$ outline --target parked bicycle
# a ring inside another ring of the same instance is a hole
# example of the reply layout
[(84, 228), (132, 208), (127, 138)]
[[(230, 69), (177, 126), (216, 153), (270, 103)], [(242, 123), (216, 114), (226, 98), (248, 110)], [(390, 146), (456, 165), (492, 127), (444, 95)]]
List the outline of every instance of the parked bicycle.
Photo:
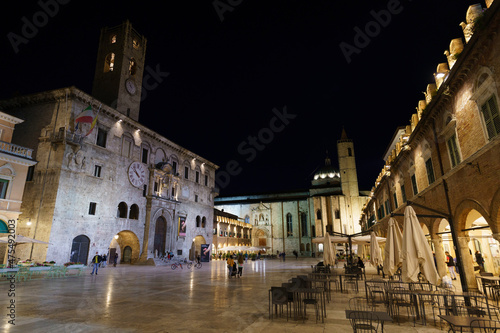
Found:
[(187, 265), (188, 269), (192, 269), (191, 268), (194, 264), (194, 267), (200, 269), (202, 266), (201, 262), (189, 262)]
[(175, 262), (171, 265), (171, 269), (174, 270), (178, 267), (181, 267), (179, 268), (183, 269), (182, 264), (181, 262)]

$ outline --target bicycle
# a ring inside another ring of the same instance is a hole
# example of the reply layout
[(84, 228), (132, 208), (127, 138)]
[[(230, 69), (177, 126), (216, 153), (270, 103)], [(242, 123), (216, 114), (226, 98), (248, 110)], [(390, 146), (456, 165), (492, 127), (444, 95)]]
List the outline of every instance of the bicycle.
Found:
[(182, 264), (181, 262), (175, 262), (171, 265), (171, 269), (174, 270), (178, 267), (181, 267), (179, 268), (183, 269)]
[(191, 268), (193, 265), (194, 263), (194, 267), (200, 269), (202, 266), (201, 262), (197, 262), (193, 263), (194, 262), (189, 262), (187, 265), (188, 269), (192, 269)]

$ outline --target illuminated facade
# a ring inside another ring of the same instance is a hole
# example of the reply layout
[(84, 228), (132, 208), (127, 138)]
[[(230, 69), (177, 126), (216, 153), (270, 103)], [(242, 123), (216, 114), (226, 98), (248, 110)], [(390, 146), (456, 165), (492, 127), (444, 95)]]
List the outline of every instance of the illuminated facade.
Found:
[[(113, 255), (118, 252), (121, 263), (153, 263), (155, 257), (171, 250), (178, 258), (193, 257), (200, 251), (201, 244), (212, 244), (214, 184), (216, 165), (142, 125), (138, 121), (146, 40), (133, 29), (128, 21), (118, 27), (102, 29), (94, 83), (94, 89), (107, 85), (108, 89), (99, 92), (99, 100), (74, 87), (59, 89), (0, 101), (1, 107), (10, 115), (25, 119), (14, 137), (18, 143), (34, 148), (33, 156), (40, 162), (35, 167), (32, 180), (27, 182), (21, 212), (19, 230), (26, 236), (50, 242), (50, 246), (35, 244), (33, 258), (38, 261), (51, 260), (61, 263), (71, 261), (86, 262), (96, 253)], [(77, 127), (74, 120), (90, 105), (97, 116), (96, 125), (80, 122)], [(22, 258), (29, 257), (29, 253), (20, 251), (18, 255)]]
[(418, 102), (417, 113), (413, 114), (409, 125), (398, 128), (385, 155), (385, 165), (373, 187), (370, 200), (364, 208), (361, 223), (365, 229), (372, 228), (385, 237), (389, 215), (394, 214), (401, 226), (404, 219), (396, 214), (402, 214), (409, 201), (421, 217), (420, 222), (436, 255), (438, 270), (441, 276), (447, 274), (444, 251), (448, 251), (459, 260), (462, 267), (461, 277), (468, 288), (475, 289), (477, 285), (473, 272), (479, 270), (474, 254), (479, 250), (485, 259), (485, 270), (497, 274), (500, 270), (500, 127), (499, 101), (500, 75), (498, 70), (500, 63), (500, 41), (498, 35), (500, 28), (500, 3), (488, 1), (485, 9), (479, 4), (470, 6), (466, 15), (466, 21), (461, 23), (465, 37), (453, 39), (445, 53), (447, 62), (438, 65), (434, 82), (427, 86), (424, 100)]
[(216, 255), (219, 249), (229, 246), (251, 246), (251, 239), (253, 226), (247, 221), (243, 221), (235, 215), (216, 209), (214, 211), (213, 236), (213, 244), (212, 253)]

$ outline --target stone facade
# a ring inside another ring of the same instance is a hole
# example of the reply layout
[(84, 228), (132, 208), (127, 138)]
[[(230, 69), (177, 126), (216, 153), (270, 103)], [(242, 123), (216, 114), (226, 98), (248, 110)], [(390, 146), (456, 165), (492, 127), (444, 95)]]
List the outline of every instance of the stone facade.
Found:
[[(21, 124), (23, 120), (0, 111), (0, 237), (3, 237), (14, 234), (18, 234), (21, 226), (19, 223), (18, 218), (21, 212), (21, 206), (26, 178), (36, 163), (33, 159), (33, 149), (28, 148), (12, 143), (12, 139), (16, 125)], [(0, 263), (4, 264), (18, 256), (14, 251), (16, 247), (10, 247), (6, 244), (0, 244)], [(31, 249), (30, 244), (23, 244), (18, 246), (17, 251), (23, 248)], [(9, 251), (11, 256), (9, 259)]]
[[(34, 149), (34, 156), (38, 162), (32, 180), (27, 181), (18, 233), (49, 242), (51, 245), (34, 245), (33, 258), (38, 261), (51, 260), (61, 263), (72, 261), (87, 262), (96, 252), (113, 257), (117, 252), (121, 262), (134, 263), (154, 262), (150, 259), (169, 251), (181, 258), (194, 258), (202, 244), (212, 244), (214, 187), (215, 172), (218, 166), (138, 123), (146, 39), (133, 30), (129, 22), (125, 22), (120, 27), (102, 29), (94, 85), (104, 102), (74, 87), (66, 88), (0, 101), (0, 105), (9, 114), (26, 120), (15, 133), (14, 140)], [(74, 122), (89, 105), (92, 109), (92, 123)], [(111, 51), (114, 55), (112, 68), (107, 60)], [(26, 251), (18, 253), (22, 258), (30, 256)], [(97, 88), (110, 84), (108, 91)], [(25, 221), (32, 221), (31, 226), (26, 225)]]
[(251, 246), (251, 238), (253, 225), (248, 222), (250, 221), (243, 221), (237, 216), (214, 208), (214, 214), (213, 245), (212, 254), (217, 255), (219, 249), (229, 246)]
[(335, 232), (352, 234), (360, 231), (359, 221), (361, 209), (368, 199), (367, 193), (358, 191), (358, 186), (353, 142), (348, 138), (344, 131), (337, 145), (340, 169), (333, 167), (328, 157), (323, 167), (317, 170), (311, 183), (311, 188), (299, 191), (283, 192), (225, 197), (219, 197), (214, 200), (216, 208), (243, 218), (248, 223), (253, 224), (252, 235), (252, 246), (267, 247), (269, 253), (284, 252), (290, 254), (295, 250), (304, 256), (309, 256), (318, 251), (312, 240), (317, 236), (321, 236), (328, 232)]
[[(441, 276), (448, 273), (444, 263), (445, 251), (449, 251), (459, 262), (463, 287), (473, 289), (477, 288), (474, 271), (478, 269), (474, 253), (479, 250), (486, 259), (485, 270), (498, 274), (500, 265), (499, 231), (500, 220), (500, 116), (498, 107), (500, 91), (500, 41), (498, 35), (500, 28), (500, 4), (497, 0), (486, 11), (474, 5), (468, 10), (466, 19), (468, 27), (464, 32), (465, 43), (460, 39), (453, 39), (447, 54), (448, 69), (440, 64), (435, 75), (436, 83), (429, 84), (425, 101), (420, 101), (409, 125), (399, 128), (386, 155), (386, 163), (373, 188), (371, 199), (364, 208), (361, 222), (366, 229), (372, 228), (382, 235), (386, 234), (389, 215), (393, 214), (402, 226), (403, 219), (397, 215), (402, 213), (409, 201), (414, 207), (425, 233), (429, 235), (429, 242), (436, 254), (438, 269)], [(448, 57), (454, 50), (458, 50), (453, 57)]]

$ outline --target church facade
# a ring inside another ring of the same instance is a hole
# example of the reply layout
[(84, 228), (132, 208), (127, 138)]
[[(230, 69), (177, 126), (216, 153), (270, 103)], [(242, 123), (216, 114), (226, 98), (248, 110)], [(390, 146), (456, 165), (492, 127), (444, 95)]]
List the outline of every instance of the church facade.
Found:
[(224, 197), (220, 196), (215, 199), (215, 207), (244, 219), (244, 222), (253, 225), (251, 238), (253, 246), (266, 247), (269, 253), (284, 252), (290, 254), (295, 250), (305, 257), (323, 250), (311, 241), (316, 237), (324, 236), (326, 232), (336, 232), (348, 234), (353, 234), (361, 231), (359, 221), (362, 208), (369, 199), (367, 192), (359, 191), (353, 141), (343, 131), (341, 139), (337, 141), (338, 164), (339, 168), (334, 167), (327, 156), (325, 165), (316, 171), (311, 182), (311, 187), (305, 190)]
[[(143, 79), (146, 41), (127, 21), (120, 26), (102, 29), (99, 45), (92, 95), (72, 87), (37, 93), (0, 101), (0, 109), (10, 115), (26, 120), (17, 126), (14, 138), (18, 144), (34, 148), (33, 155), (38, 162), (26, 184), (19, 220), (16, 227), (16, 233), (45, 241), (50, 244), (35, 244), (31, 258), (37, 261), (52, 260), (62, 264), (69, 261), (87, 263), (95, 253), (106, 254), (111, 258), (117, 253), (121, 263), (152, 263), (151, 259), (169, 251), (182, 258), (195, 256), (204, 244), (212, 244), (214, 186), (215, 172), (218, 166), (138, 123), (142, 88), (148, 88), (147, 75)], [(19, 247), (17, 255), (23, 259), (31, 256)]]

